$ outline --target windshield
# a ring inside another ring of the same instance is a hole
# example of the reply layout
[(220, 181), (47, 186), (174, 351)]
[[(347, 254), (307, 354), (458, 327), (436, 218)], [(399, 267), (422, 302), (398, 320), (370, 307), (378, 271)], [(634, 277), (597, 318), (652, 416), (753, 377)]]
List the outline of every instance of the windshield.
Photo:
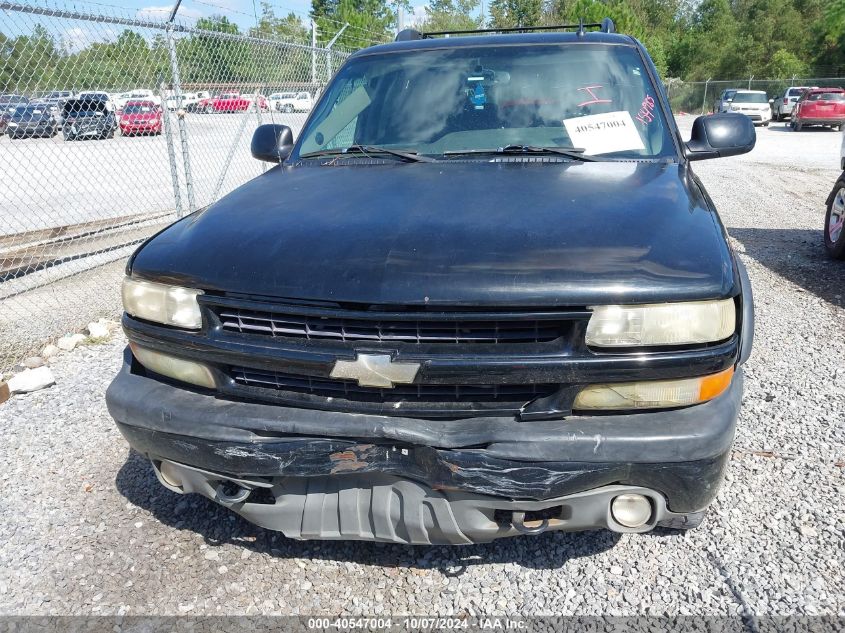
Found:
[(791, 97), (796, 96), (794, 97), (799, 97), (804, 92), (805, 88), (792, 88), (788, 90), (787, 96)]
[(14, 117), (24, 117), (37, 116), (46, 113), (46, 106), (21, 106), (16, 108), (13, 114)]
[(382, 147), (435, 156), (449, 152), (480, 151), (513, 145), (583, 149), (586, 154), (649, 158), (673, 155), (674, 149), (656, 95), (638, 51), (634, 47), (581, 44), (515, 46), (475, 46), (369, 55), (351, 60), (336, 76), (302, 135), (297, 156), (323, 150), (341, 149), (354, 145)]
[(733, 101), (735, 103), (768, 103), (767, 95), (764, 93), (747, 93), (739, 92), (735, 94)]
[(153, 109), (152, 106), (147, 104), (128, 104), (124, 109), (124, 113), (129, 114), (151, 113)]
[(106, 111), (106, 106), (104, 102), (100, 101), (67, 101), (63, 109), (65, 116), (103, 116)]
[(816, 93), (810, 93), (807, 97), (807, 101), (845, 101), (845, 93), (841, 92), (818, 92)]

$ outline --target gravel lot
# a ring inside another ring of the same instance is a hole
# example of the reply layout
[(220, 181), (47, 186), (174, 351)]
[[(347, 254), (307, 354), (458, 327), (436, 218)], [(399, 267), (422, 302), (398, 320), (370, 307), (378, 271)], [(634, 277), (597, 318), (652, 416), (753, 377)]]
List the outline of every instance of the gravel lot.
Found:
[[(845, 615), (845, 297), (845, 265), (827, 260), (822, 243), (823, 203), (837, 175), (839, 134), (823, 131), (787, 132), (778, 125), (760, 130), (757, 150), (745, 156), (696, 164), (751, 275), (757, 306), (757, 339), (747, 371), (745, 403), (727, 482), (703, 527), (684, 534), (615, 535), (610, 533), (552, 534), (463, 548), (418, 548), (356, 543), (295, 542), (256, 527), (203, 499), (176, 495), (159, 486), (147, 462), (129, 452), (107, 413), (102, 395), (119, 362), (123, 339), (84, 347), (59, 357), (53, 366), (58, 385), (0, 405), (0, 463), (3, 521), (0, 525), (0, 612), (8, 614), (385, 614), (389, 613), (650, 614)], [(688, 131), (692, 118), (683, 117), (681, 126)]]

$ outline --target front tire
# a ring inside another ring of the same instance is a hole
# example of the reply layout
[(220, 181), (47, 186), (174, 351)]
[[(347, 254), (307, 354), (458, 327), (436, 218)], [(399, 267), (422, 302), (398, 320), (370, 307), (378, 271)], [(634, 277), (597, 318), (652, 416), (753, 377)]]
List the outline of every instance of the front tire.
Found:
[(826, 249), (831, 258), (840, 260), (845, 259), (845, 179), (839, 179), (836, 184), (828, 202), (824, 228), (824, 240)]
[(214, 113), (214, 107), (211, 105), (209, 105), (205, 107), (204, 111), (206, 114), (210, 114)]
[(282, 108), (282, 112), (287, 113), (292, 113), (294, 112), (294, 108), (291, 104), (287, 104)]

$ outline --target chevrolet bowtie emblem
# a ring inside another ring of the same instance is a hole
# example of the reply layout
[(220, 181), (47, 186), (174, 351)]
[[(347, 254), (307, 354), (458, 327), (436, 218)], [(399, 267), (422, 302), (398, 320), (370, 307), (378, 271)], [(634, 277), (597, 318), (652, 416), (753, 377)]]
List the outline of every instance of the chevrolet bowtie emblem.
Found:
[(330, 374), (331, 378), (352, 379), (356, 380), (359, 386), (391, 388), (397, 383), (408, 384), (413, 382), (420, 368), (420, 363), (409, 363), (393, 362), (390, 355), (364, 354), (359, 353), (354, 361), (337, 360)]

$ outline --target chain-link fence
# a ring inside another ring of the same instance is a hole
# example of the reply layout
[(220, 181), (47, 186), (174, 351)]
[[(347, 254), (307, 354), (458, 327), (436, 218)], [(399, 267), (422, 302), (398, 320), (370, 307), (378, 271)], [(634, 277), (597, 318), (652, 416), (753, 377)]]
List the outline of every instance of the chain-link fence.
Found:
[(227, 32), (114, 14), (80, 12), (0, 1), (0, 165), (0, 373), (62, 334), (81, 330), (91, 319), (119, 314), (119, 285), (126, 257), (139, 243), (174, 220), (211, 203), (266, 168), (249, 156), (249, 145), (253, 129), (262, 122), (284, 123), (298, 132), (324, 84), (347, 56), (340, 52)]
[(728, 80), (717, 80), (698, 82), (686, 82), (679, 79), (668, 79), (665, 84), (671, 107), (674, 113), (704, 114), (714, 111), (714, 107), (720, 96), (725, 90), (736, 89), (759, 90), (766, 92), (769, 99), (782, 98), (787, 88), (792, 87), (845, 87), (845, 77), (833, 78), (808, 78), (794, 77), (772, 80), (749, 77), (744, 79)]

